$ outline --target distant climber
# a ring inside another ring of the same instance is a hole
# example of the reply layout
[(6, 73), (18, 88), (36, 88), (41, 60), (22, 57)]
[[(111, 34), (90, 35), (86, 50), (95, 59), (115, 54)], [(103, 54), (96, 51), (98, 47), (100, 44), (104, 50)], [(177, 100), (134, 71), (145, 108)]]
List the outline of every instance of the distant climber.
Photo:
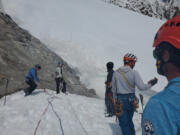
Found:
[(62, 62), (58, 62), (55, 73), (56, 88), (56, 93), (59, 94), (60, 92), (60, 87), (62, 91), (64, 93), (66, 93), (66, 83), (63, 77), (63, 66)]
[(105, 101), (106, 109), (108, 116), (109, 117), (113, 116), (115, 113), (115, 111), (113, 101), (112, 85), (112, 78), (114, 70), (113, 69), (114, 65), (113, 62), (108, 62), (106, 65), (108, 74), (107, 75), (107, 79), (105, 83), (106, 87), (105, 97)]

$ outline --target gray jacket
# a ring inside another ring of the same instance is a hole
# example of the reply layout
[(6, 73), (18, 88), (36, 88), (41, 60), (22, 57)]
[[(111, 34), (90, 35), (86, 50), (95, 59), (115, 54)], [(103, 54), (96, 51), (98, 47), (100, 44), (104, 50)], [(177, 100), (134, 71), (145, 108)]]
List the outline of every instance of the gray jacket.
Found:
[[(130, 84), (130, 86), (127, 82), (123, 77), (123, 76), (119, 70), (117, 70), (113, 73), (112, 84), (113, 98), (117, 99), (117, 94), (124, 94), (135, 93), (135, 87), (136, 85), (139, 90), (146, 90), (152, 87), (151, 84), (144, 84), (144, 83), (140, 76), (138, 72), (132, 69), (128, 66), (122, 66), (124, 67), (120, 67), (120, 68), (124, 74)], [(134, 87), (134, 88), (132, 87), (133, 85)]]
[(62, 78), (62, 71), (60, 70), (62, 70), (58, 65), (55, 72), (56, 77), (55, 75), (55, 78)]

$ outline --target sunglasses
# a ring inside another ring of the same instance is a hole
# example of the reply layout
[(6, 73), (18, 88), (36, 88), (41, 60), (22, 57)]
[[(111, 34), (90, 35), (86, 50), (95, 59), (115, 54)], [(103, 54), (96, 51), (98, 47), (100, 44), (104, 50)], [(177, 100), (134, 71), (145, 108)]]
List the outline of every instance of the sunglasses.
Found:
[(160, 59), (162, 55), (163, 50), (158, 47), (154, 49), (153, 52), (153, 57), (156, 59)]

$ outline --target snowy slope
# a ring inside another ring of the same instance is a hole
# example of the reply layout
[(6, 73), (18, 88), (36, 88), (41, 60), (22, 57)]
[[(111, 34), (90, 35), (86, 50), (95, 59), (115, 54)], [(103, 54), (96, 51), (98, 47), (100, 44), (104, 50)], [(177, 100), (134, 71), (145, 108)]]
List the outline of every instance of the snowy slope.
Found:
[[(7, 96), (6, 100), (6, 104), (4, 106), (4, 97), (0, 101), (0, 127), (1, 135), (117, 135), (121, 135), (121, 131), (118, 125), (115, 121), (115, 117), (109, 118), (104, 116), (105, 109), (104, 104), (104, 100), (100, 99), (91, 98), (75, 95), (70, 94), (66, 95), (62, 94), (56, 95), (54, 91), (48, 90), (47, 89), (45, 93), (43, 89), (38, 89), (33, 92), (31, 96), (24, 97), (24, 92), (18, 92), (12, 95)], [(141, 129), (140, 125), (141, 115), (136, 112), (134, 118), (135, 127), (137, 135), (141, 135)], [(139, 113), (142, 112), (140, 105)]]
[(157, 75), (155, 65), (155, 61), (152, 56), (152, 44), (154, 36), (157, 30), (163, 22), (152, 18), (105, 3), (99, 0), (47, 0), (33, 0), (29, 1), (23, 0), (3, 0), (3, 5), (6, 12), (11, 15), (20, 26), (26, 29), (41, 40), (47, 44), (47, 46), (60, 55), (73, 67), (77, 68), (80, 72), (81, 80), (84, 84), (90, 88), (95, 88), (99, 96), (104, 97), (104, 84), (106, 73), (105, 65), (107, 61), (113, 61), (115, 64), (115, 69), (123, 64), (122, 58), (127, 52), (131, 52), (137, 55), (138, 59), (135, 69), (139, 71), (141, 75), (146, 82), (156, 76), (159, 78), (159, 84), (152, 88), (157, 91), (159, 91), (165, 86), (167, 82), (164, 78)]
[[(64, 95), (65, 94), (56, 95), (55, 92), (49, 90), (48, 89), (46, 93), (39, 89), (35, 91), (31, 96), (25, 97), (23, 92), (19, 92), (15, 94), (11, 95), (7, 97), (7, 101), (5, 106), (3, 106), (4, 101), (3, 97), (0, 101), (0, 127), (1, 135), (61, 135), (118, 135), (122, 134), (119, 128), (118, 123), (115, 122), (115, 118), (108, 118), (104, 117), (104, 101), (99, 99), (83, 97), (84, 96), (70, 95), (72, 94)], [(52, 107), (48, 102), (48, 101), (52, 103)]]

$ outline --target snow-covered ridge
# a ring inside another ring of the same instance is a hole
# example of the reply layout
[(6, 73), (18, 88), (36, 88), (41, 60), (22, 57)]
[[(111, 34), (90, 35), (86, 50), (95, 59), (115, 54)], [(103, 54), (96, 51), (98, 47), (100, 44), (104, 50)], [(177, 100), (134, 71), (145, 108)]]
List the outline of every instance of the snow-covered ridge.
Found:
[(141, 13), (148, 16), (157, 18), (162, 19), (168, 19), (172, 17), (177, 14), (180, 10), (178, 1), (172, 0), (166, 1), (168, 2), (163, 2), (160, 0), (104, 0), (102, 1), (108, 2), (115, 5), (140, 13)]

